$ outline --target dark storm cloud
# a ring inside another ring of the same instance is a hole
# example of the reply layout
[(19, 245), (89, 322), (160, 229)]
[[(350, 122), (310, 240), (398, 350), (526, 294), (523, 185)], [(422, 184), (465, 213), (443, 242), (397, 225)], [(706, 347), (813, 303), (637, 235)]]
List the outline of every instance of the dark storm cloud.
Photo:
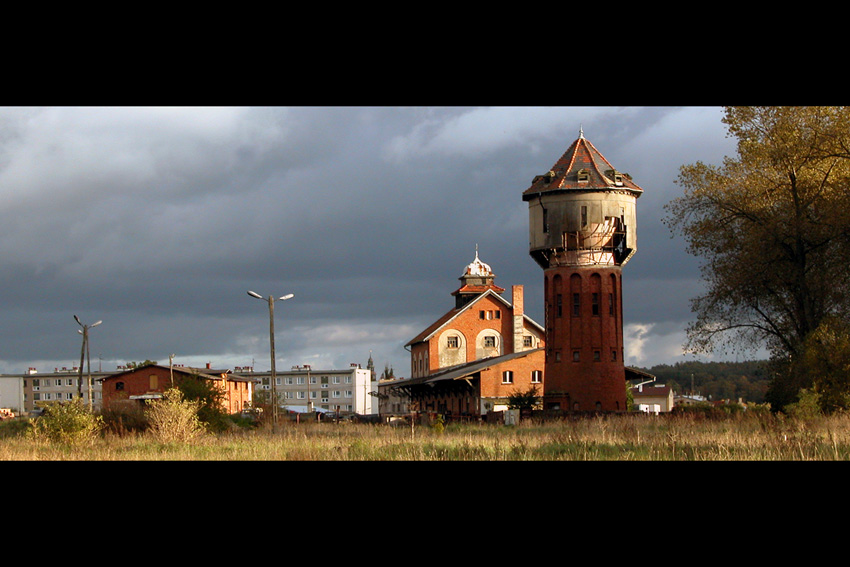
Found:
[(245, 291), (296, 297), (275, 307), (280, 365), (312, 363), (333, 367), (365, 362), (371, 350), (380, 371), (387, 362), (402, 375), (407, 374), (406, 342), (453, 304), (450, 295), (478, 246), (482, 259), (492, 265), (501, 287), (523, 284), (528, 314), (542, 323), (542, 273), (527, 255), (527, 206), (520, 198), (533, 176), (549, 169), (583, 129), (586, 137), (619, 169), (629, 172), (646, 191), (638, 202), (639, 252), (626, 268), (627, 323), (635, 325), (635, 361), (654, 362), (653, 347), (667, 360), (676, 349), (668, 346), (689, 315), (687, 300), (698, 281), (695, 261), (683, 258), (683, 248), (661, 224), (661, 207), (681, 190), (673, 184), (680, 165), (700, 160), (717, 163), (734, 149), (724, 135), (719, 108), (326, 108), (88, 108), (0, 109), (0, 280), (3, 284), (0, 371), (16, 372), (34, 364), (78, 364), (79, 344), (73, 313), (89, 323), (102, 318), (104, 324), (92, 331), (92, 348), (110, 364), (178, 354), (177, 362), (268, 366), (268, 309)]

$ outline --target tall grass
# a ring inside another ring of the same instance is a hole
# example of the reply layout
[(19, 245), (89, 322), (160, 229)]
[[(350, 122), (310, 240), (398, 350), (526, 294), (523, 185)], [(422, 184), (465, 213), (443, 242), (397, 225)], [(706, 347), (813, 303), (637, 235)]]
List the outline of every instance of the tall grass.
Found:
[(160, 460), (185, 461), (784, 461), (850, 460), (850, 416), (842, 415), (803, 420), (779, 417), (768, 414), (750, 415), (743, 413), (721, 418), (708, 418), (698, 415), (663, 416), (627, 415), (544, 422), (525, 421), (516, 426), (500, 426), (481, 424), (448, 424), (442, 432), (425, 426), (405, 427), (344, 423), (286, 423), (273, 433), (267, 429), (234, 431), (220, 434), (206, 434), (189, 442), (166, 442), (147, 433), (105, 434), (94, 442), (82, 445), (66, 444), (16, 434), (0, 436), (0, 460), (93, 460), (97, 461)]

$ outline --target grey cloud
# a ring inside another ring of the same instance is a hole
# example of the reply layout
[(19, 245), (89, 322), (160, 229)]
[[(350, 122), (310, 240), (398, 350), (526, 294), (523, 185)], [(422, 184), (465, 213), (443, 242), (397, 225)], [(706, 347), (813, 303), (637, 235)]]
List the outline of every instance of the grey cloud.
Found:
[(628, 321), (646, 323), (676, 321), (682, 328), (689, 315), (687, 282), (696, 282), (696, 265), (660, 223), (662, 205), (678, 191), (673, 183), (680, 165), (697, 160), (717, 161), (728, 148), (718, 110), (662, 108), (379, 108), (300, 108), (0, 109), (0, 280), (3, 284), (0, 371), (20, 371), (35, 361), (70, 363), (80, 353), (73, 313), (87, 320), (104, 319), (92, 341), (105, 361), (159, 358), (176, 351), (186, 360), (268, 364), (267, 309), (244, 292), (296, 295), (278, 310), (282, 364), (317, 359), (340, 364), (365, 361), (371, 350), (379, 368), (386, 362), (407, 373), (405, 342), (450, 307), (460, 273), (479, 247), (483, 259), (493, 266), (499, 285), (524, 284), (528, 314), (542, 321), (542, 273), (527, 255), (527, 209), (520, 196), (535, 175), (549, 169), (577, 136), (580, 129), (615, 166), (631, 173), (646, 192), (638, 202), (639, 252), (625, 269)]

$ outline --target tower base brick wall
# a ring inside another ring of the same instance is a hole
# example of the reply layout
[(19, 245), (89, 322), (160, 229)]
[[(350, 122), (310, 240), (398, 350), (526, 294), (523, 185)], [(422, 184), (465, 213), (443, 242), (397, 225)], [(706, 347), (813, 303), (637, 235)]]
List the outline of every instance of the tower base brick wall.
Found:
[(626, 411), (625, 368), (623, 358), (622, 307), (621, 269), (616, 266), (561, 266), (544, 270), (546, 348), (544, 406), (548, 409), (587, 411)]

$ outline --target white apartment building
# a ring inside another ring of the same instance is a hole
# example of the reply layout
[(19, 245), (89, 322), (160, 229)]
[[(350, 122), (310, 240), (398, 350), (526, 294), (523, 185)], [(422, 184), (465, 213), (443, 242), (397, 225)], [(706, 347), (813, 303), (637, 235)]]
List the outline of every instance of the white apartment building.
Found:
[[(372, 371), (353, 364), (351, 368), (343, 370), (323, 370), (313, 369), (307, 366), (295, 367), (289, 370), (275, 372), (275, 391), (281, 407), (297, 411), (330, 411), (351, 412), (361, 415), (378, 414), (377, 382), (372, 380)], [(271, 372), (254, 372), (251, 367), (234, 367), (234, 374), (256, 379), (255, 391), (271, 394)]]
[[(51, 372), (40, 372), (32, 367), (22, 374), (0, 374), (0, 407), (10, 409), (17, 415), (26, 415), (33, 411), (42, 402), (46, 403), (71, 400), (78, 396), (79, 367), (69, 367), (56, 368)], [(115, 372), (92, 371), (92, 408), (99, 409), (102, 403), (101, 382), (97, 379)], [(84, 370), (82, 380), (82, 388), (83, 400), (86, 405), (89, 401), (88, 373)]]

